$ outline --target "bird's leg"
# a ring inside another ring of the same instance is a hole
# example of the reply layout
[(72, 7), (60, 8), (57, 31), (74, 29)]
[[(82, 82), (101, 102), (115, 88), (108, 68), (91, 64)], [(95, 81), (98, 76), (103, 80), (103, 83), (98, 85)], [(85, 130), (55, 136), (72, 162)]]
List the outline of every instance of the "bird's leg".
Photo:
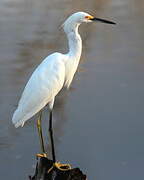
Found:
[(43, 137), (42, 130), (41, 122), (42, 118), (42, 109), (39, 113), (39, 116), (37, 122), (37, 127), (39, 136), (40, 142), (41, 147), (42, 155), (41, 154), (37, 154), (37, 156), (46, 156), (45, 150)]
[(52, 121), (52, 111), (50, 111), (49, 120), (49, 129), (51, 144), (52, 150), (52, 154), (53, 162), (55, 163), (56, 162), (55, 151), (54, 145), (53, 134)]

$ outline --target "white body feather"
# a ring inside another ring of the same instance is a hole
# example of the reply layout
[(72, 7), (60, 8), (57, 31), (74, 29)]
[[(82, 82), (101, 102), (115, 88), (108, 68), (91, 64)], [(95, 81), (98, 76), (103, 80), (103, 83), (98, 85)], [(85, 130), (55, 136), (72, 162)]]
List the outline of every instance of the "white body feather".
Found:
[[(82, 46), (82, 42), (80, 36), (78, 32), (78, 27), (80, 24), (76, 17), (79, 15), (71, 15), (74, 17), (69, 17), (65, 23), (64, 24), (64, 30), (67, 35), (69, 44), (69, 52), (66, 54), (56, 53), (52, 54), (45, 59), (36, 69), (33, 73), (25, 87), (17, 108), (13, 116), (12, 121), (15, 126), (16, 127), (23, 126), (25, 122), (33, 116), (38, 112), (46, 105), (48, 104), (51, 110), (53, 107), (55, 97), (59, 92), (62, 88), (64, 86), (69, 87), (71, 83), (78, 66), (81, 54)], [(85, 13), (80, 13), (84, 16), (88, 14)]]
[(24, 89), (22, 96), (19, 102), (18, 107), (14, 113), (12, 120), (16, 127), (23, 126), (26, 120), (30, 118), (43, 108), (48, 102), (51, 108), (52, 108), (55, 96), (56, 96), (63, 86), (65, 77), (65, 69), (64, 60), (62, 55), (58, 53), (54, 53), (48, 57), (36, 68)]

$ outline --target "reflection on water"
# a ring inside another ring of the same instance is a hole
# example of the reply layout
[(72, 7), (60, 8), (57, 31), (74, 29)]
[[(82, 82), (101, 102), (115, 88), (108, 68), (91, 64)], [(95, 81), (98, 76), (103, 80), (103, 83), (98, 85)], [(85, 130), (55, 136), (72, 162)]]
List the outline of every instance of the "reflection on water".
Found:
[[(83, 41), (83, 50), (81, 66), (73, 84), (70, 92), (63, 92), (57, 99), (54, 112), (55, 128), (55, 135), (58, 159), (65, 161), (66, 160), (76, 166), (80, 166), (88, 175), (88, 179), (129, 180), (142, 179), (144, 176), (143, 172), (144, 154), (143, 110), (144, 104), (143, 100), (144, 84), (143, 82), (144, 72), (143, 49), (144, 45), (143, 33), (144, 27), (143, 19), (144, 15), (143, 7), (144, 3), (142, 0), (111, 0), (107, 1), (101, 0), (80, 1), (74, 2), (66, 0), (43, 1), (33, 0), (29, 1), (23, 0), (0, 0), (0, 61), (0, 119), (1, 123), (0, 134), (0, 158), (1, 162), (0, 171), (0, 176), (4, 179), (26, 179), (27, 175), (33, 171), (31, 163), (35, 162), (34, 154), (39, 151), (39, 144), (35, 125), (36, 117), (22, 128), (16, 129), (11, 125), (11, 117), (25, 84), (32, 72), (45, 56), (55, 51), (67, 52), (67, 44), (64, 33), (59, 28), (67, 16), (73, 12), (84, 10), (92, 14), (112, 20), (117, 21), (117, 27), (101, 24), (82, 25), (80, 31)], [(45, 108), (43, 126), (45, 130), (45, 137), (47, 140), (47, 123), (48, 113)], [(9, 173), (6, 172), (9, 168)]]

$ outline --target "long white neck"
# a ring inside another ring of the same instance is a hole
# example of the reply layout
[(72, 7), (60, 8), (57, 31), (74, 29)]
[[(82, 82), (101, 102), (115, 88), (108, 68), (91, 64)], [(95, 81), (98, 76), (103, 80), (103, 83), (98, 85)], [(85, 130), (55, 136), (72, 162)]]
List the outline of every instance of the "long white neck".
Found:
[(81, 55), (82, 49), (82, 41), (80, 36), (78, 32), (78, 27), (80, 25), (75, 26), (75, 28), (72, 28), (71, 31), (67, 32), (66, 32), (68, 40), (69, 48), (68, 56), (73, 57), (75, 59), (79, 60)]

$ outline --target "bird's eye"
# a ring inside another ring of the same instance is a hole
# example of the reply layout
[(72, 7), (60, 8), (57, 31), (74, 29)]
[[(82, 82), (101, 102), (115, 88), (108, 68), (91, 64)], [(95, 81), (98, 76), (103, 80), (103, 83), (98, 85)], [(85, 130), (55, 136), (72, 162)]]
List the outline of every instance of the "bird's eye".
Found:
[(94, 18), (93, 16), (85, 16), (85, 19), (90, 20)]

